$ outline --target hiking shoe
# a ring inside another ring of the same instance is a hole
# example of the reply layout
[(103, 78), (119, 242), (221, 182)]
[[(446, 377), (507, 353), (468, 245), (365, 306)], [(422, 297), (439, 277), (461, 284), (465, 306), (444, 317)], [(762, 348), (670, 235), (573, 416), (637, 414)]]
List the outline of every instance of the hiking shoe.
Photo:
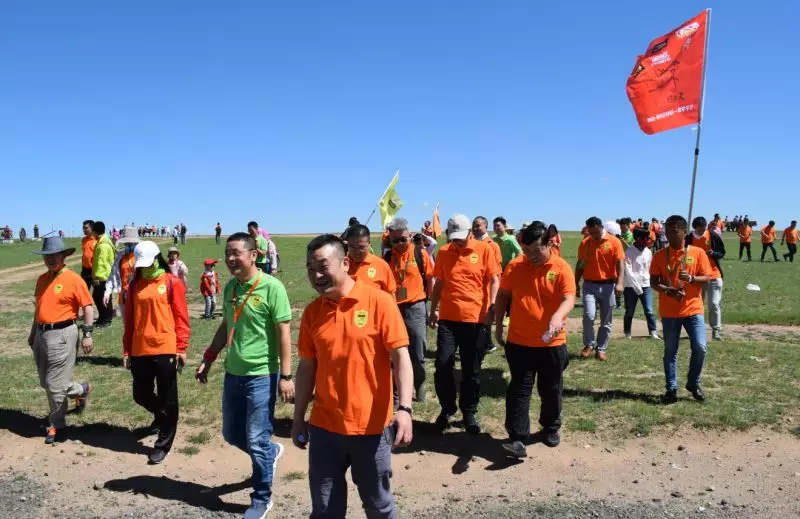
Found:
[(485, 350), (485, 353), (491, 353), (497, 350), (497, 346), (494, 343), (490, 342), (487, 346)]
[(677, 394), (677, 390), (672, 390), (668, 391), (662, 396), (661, 401), (664, 404), (672, 404), (677, 402), (678, 400)]
[(626, 339), (632, 339), (632, 334), (630, 333), (625, 333), (624, 335)]
[(450, 419), (452, 415), (446, 413), (442, 411), (438, 416), (435, 422), (436, 427), (443, 431), (450, 427)]
[(604, 361), (604, 362), (608, 360), (608, 359), (607, 355), (605, 351), (598, 351), (595, 356), (597, 360)]
[(58, 430), (54, 427), (51, 426), (47, 428), (45, 443), (49, 445), (55, 443), (56, 439), (57, 431)]
[(87, 383), (82, 383), (81, 385), (84, 392), (80, 395), (75, 397), (75, 410), (77, 413), (81, 413), (85, 410), (88, 401), (88, 397), (91, 392), (93, 388), (91, 384)]
[(469, 413), (464, 415), (463, 420), (465, 430), (470, 434), (476, 435), (481, 433), (480, 422), (474, 414)]
[(502, 447), (506, 452), (507, 454), (515, 458), (521, 459), (527, 457), (527, 454), (525, 446), (521, 441), (516, 440), (502, 443)]
[(705, 395), (702, 389), (699, 385), (697, 386), (692, 386), (687, 383), (686, 390), (692, 393), (694, 399), (701, 402), (705, 400)]
[(661, 339), (657, 333), (657, 332), (654, 331), (650, 333), (650, 337), (655, 340), (661, 340)]
[(593, 351), (593, 348), (589, 346), (585, 346), (587, 347), (584, 347), (580, 354), (581, 358), (588, 359), (591, 355)]
[(550, 448), (556, 448), (560, 443), (560, 435), (559, 431), (551, 432), (540, 431), (534, 434), (534, 443), (541, 443)]
[(149, 454), (148, 459), (148, 464), (153, 465), (161, 464), (167, 457), (170, 451), (159, 448), (154, 448), (154, 450)]
[(285, 449), (281, 443), (275, 442), (271, 445), (273, 445), (275, 450), (273, 464), (273, 479), (276, 472), (278, 460), (284, 455)]
[(712, 331), (712, 340), (716, 341), (720, 341), (722, 340), (720, 331)]
[(272, 500), (268, 503), (252, 503), (250, 507), (246, 510), (244, 515), (244, 519), (265, 519), (272, 507)]

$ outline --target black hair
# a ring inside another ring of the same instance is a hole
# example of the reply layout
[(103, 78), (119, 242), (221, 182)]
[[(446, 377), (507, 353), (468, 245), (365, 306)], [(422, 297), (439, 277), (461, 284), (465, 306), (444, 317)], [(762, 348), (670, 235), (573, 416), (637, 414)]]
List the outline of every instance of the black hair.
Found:
[(775, 224), (776, 223), (772, 220), (770, 220), (769, 223), (770, 226), (774, 226)]
[(89, 228), (93, 228), (94, 221), (89, 219), (83, 221), (82, 224), (84, 226), (88, 224), (91, 227)]
[(789, 223), (792, 224), (797, 224), (797, 220), (793, 220)]
[(532, 221), (521, 233), (521, 240), (524, 245), (531, 245), (538, 242), (542, 245), (547, 245), (551, 239), (555, 237), (557, 231), (554, 225), (548, 226), (544, 223), (540, 221)]
[(258, 229), (259, 227), (257, 222), (255, 221), (250, 221), (251, 222), (248, 222), (247, 227), (248, 229), (251, 227)]
[(587, 227), (592, 227), (601, 226), (603, 225), (602, 220), (598, 217), (594, 216), (589, 218), (585, 221)]
[(620, 224), (630, 225), (632, 222), (631, 218), (627, 217), (624, 217), (616, 221)]
[(505, 218), (501, 216), (499, 216), (495, 218), (494, 217), (493, 224), (500, 223), (504, 226), (507, 226), (507, 222)]
[(252, 250), (256, 248), (256, 243), (250, 234), (243, 232), (237, 232), (227, 237), (226, 243), (229, 243), (233, 241), (242, 241), (246, 248)]
[(307, 246), (307, 256), (326, 246), (333, 246), (342, 258), (346, 255), (347, 247), (345, 243), (338, 237), (332, 234), (322, 234), (311, 240)]
[(370, 231), (368, 227), (359, 223), (348, 228), (345, 235), (345, 239), (348, 240), (352, 238), (370, 238)]
[(412, 238), (412, 242), (414, 241), (421, 240), (419, 241), (423, 240), (423, 234), (421, 233), (415, 233)]
[(350, 217), (348, 223), (348, 227), (354, 226), (355, 225), (359, 225), (360, 223), (357, 217), (353, 216), (354, 217)]
[(477, 216), (473, 219), (473, 223), (476, 221), (481, 221), (485, 224), (488, 225), (488, 221), (485, 217), (481, 216)]
[(673, 215), (668, 217), (665, 223), (665, 226), (668, 227), (676, 225), (681, 229), (685, 231), (688, 229), (688, 224), (686, 220), (683, 216), (679, 215)]
[(692, 228), (703, 227), (704, 229), (707, 225), (707, 221), (704, 217), (701, 216), (695, 217), (692, 222)]
[(94, 221), (92, 224), (92, 231), (97, 234), (101, 235), (105, 234), (106, 229), (105, 224), (101, 221)]

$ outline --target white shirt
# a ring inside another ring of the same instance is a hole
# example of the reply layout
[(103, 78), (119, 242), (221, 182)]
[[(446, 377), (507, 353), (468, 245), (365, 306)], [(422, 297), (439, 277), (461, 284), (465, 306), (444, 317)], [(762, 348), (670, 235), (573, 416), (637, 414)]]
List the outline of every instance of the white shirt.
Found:
[(639, 294), (642, 287), (650, 287), (650, 267), (652, 260), (652, 253), (650, 249), (646, 247), (640, 251), (634, 244), (625, 250), (625, 267), (624, 286), (627, 288), (632, 288)]

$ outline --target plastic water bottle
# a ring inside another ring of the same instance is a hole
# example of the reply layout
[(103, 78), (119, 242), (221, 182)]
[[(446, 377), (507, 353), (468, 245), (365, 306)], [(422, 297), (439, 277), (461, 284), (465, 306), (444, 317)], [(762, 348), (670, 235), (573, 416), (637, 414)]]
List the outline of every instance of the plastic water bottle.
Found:
[(298, 444), (302, 445), (300, 446), (304, 446), (307, 444), (307, 440), (306, 436), (302, 433), (300, 433), (296, 438)]

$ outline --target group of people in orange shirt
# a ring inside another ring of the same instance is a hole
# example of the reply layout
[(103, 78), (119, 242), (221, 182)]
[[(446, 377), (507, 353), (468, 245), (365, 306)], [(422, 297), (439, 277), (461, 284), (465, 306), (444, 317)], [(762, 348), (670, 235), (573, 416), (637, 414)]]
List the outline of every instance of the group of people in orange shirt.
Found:
[[(775, 222), (771, 220), (766, 226), (762, 227), (760, 232), (762, 247), (762, 251), (760, 261), (764, 262), (767, 251), (771, 251), (774, 262), (780, 261), (775, 247), (776, 235)], [(793, 262), (795, 256), (797, 252), (798, 235), (797, 220), (792, 220), (789, 226), (784, 229), (781, 239), (781, 245), (786, 245), (788, 250), (783, 256), (784, 261)], [(743, 252), (747, 251), (748, 262), (752, 260), (751, 255), (751, 243), (752, 229), (749, 222), (746, 218), (739, 227), (737, 231), (740, 243), (739, 258), (741, 261)]]

